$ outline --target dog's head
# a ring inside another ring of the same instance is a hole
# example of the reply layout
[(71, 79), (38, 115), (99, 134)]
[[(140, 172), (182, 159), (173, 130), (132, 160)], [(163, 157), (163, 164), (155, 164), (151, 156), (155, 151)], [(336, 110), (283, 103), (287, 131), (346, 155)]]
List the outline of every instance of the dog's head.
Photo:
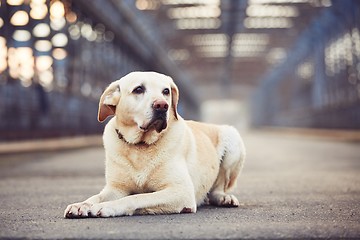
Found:
[(117, 119), (125, 126), (132, 127), (136, 127), (143, 132), (155, 131), (159, 133), (166, 129), (170, 120), (176, 120), (178, 117), (177, 109), (178, 97), (178, 89), (171, 77), (161, 74), (153, 72), (133, 72), (110, 84), (100, 98), (98, 115), (98, 119), (101, 123), (109, 116), (116, 115)]

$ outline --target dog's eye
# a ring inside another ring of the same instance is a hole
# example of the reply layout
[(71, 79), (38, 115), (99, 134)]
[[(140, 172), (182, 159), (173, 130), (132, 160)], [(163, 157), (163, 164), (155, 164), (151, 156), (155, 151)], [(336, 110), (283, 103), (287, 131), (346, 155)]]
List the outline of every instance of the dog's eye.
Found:
[(165, 95), (169, 95), (170, 94), (170, 90), (167, 88), (165, 89), (164, 89), (162, 93)]
[(139, 86), (135, 88), (132, 92), (132, 93), (137, 94), (141, 94), (145, 92), (145, 90), (144, 86)]

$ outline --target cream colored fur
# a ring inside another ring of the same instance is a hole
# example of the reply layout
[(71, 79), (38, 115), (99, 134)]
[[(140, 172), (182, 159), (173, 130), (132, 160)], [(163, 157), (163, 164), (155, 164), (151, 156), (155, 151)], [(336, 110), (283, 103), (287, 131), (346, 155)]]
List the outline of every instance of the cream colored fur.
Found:
[[(100, 193), (82, 202), (72, 204), (67, 207), (64, 214), (67, 218), (92, 216), (103, 217), (118, 216), (138, 214), (156, 214), (190, 212), (196, 212), (198, 206), (207, 202), (218, 206), (237, 207), (239, 203), (236, 197), (228, 193), (235, 185), (245, 159), (245, 148), (240, 136), (235, 128), (228, 126), (213, 125), (191, 121), (186, 121), (177, 113), (178, 89), (170, 77), (154, 72), (133, 72), (110, 84), (101, 97), (99, 105), (99, 121), (103, 121), (109, 116), (115, 115), (106, 125), (103, 136), (106, 160), (106, 185)], [(158, 132), (150, 123), (154, 115), (153, 105), (155, 101), (166, 102), (169, 107), (166, 114), (166, 128)], [(140, 86), (146, 90), (140, 94), (136, 93), (135, 89)], [(170, 93), (165, 95), (164, 89), (168, 89)]]

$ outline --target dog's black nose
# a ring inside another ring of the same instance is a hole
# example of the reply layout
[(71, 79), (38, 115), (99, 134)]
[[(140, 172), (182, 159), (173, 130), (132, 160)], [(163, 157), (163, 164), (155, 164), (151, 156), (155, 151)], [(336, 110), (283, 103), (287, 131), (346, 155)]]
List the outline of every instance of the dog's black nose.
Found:
[(156, 100), (153, 104), (153, 108), (156, 112), (163, 113), (167, 111), (169, 107), (169, 105), (167, 104), (168, 103), (162, 100)]

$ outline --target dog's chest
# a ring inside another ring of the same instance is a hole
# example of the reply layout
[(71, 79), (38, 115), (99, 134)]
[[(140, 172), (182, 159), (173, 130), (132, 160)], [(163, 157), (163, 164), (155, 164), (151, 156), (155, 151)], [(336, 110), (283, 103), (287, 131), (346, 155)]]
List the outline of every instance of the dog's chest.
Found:
[(112, 173), (107, 173), (108, 181), (113, 183), (118, 187), (129, 192), (135, 193), (148, 192), (155, 191), (157, 187), (157, 182), (159, 182), (159, 172), (163, 170), (159, 159), (150, 156), (146, 154), (140, 154), (137, 152), (128, 152), (128, 154), (119, 156), (115, 159), (109, 163), (111, 165), (106, 168)]

